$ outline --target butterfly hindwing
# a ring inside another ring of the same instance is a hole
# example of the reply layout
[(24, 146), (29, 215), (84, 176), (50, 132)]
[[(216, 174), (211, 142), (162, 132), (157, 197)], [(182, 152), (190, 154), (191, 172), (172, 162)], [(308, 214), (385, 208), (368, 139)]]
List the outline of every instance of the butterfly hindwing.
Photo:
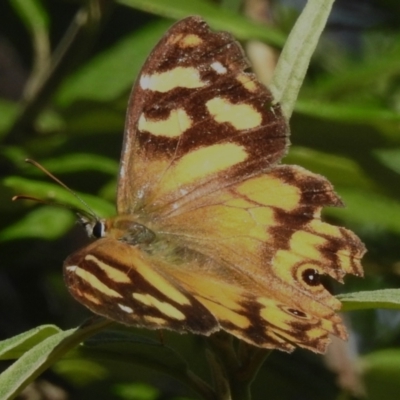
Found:
[(106, 238), (97, 241), (68, 257), (64, 264), (64, 278), (73, 296), (95, 313), (128, 325), (142, 326), (149, 328), (164, 328), (182, 332), (189, 331), (208, 335), (218, 329), (218, 324), (214, 316), (197, 300), (163, 271), (157, 268), (146, 255), (139, 248)]
[[(199, 259), (201, 253), (201, 264), (193, 270), (170, 268), (169, 272), (182, 282), (187, 290), (214, 313), (224, 329), (251, 343), (268, 347), (276, 347), (287, 350), (290, 343), (320, 351), (324, 350), (328, 342), (329, 332), (346, 339), (346, 332), (341, 320), (334, 312), (340, 308), (340, 302), (327, 291), (321, 282), (320, 277), (327, 274), (340, 282), (346, 273), (362, 275), (360, 260), (364, 249), (358, 238), (350, 231), (324, 223), (320, 218), (322, 205), (339, 206), (341, 202), (328, 181), (322, 177), (295, 166), (277, 166), (272, 171), (251, 178), (202, 197), (178, 209), (167, 217), (159, 220), (154, 229), (162, 233), (163, 240), (190, 249), (194, 259)], [(243, 321), (243, 326), (231, 325), (233, 320)], [(183, 265), (191, 265), (189, 256)]]

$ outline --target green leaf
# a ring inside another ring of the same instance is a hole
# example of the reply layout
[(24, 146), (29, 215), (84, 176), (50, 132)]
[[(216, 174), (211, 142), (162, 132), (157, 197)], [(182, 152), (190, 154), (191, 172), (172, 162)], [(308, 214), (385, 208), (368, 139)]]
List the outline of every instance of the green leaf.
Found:
[(354, 189), (347, 187), (336, 187), (337, 191), (343, 200), (346, 206), (345, 208), (325, 208), (326, 213), (336, 217), (370, 229), (381, 229), (390, 231), (396, 233), (400, 233), (400, 218), (393, 217), (400, 215), (400, 202), (397, 201), (376, 192), (358, 189)]
[(119, 384), (114, 386), (114, 391), (117, 395), (123, 399), (130, 400), (157, 400), (160, 396), (160, 391), (152, 386), (142, 383), (132, 383), (128, 384)]
[(17, 222), (3, 229), (0, 233), (0, 239), (5, 241), (6, 240), (29, 238), (52, 240), (59, 238), (67, 232), (72, 226), (76, 219), (69, 210), (68, 210), (57, 207), (44, 206), (33, 210), (24, 217), (20, 218)]
[(275, 100), (281, 103), (283, 112), (287, 119), (290, 119), (294, 107), (311, 59), (327, 20), (334, 0), (309, 0), (291, 32), (279, 58), (270, 88)]
[(374, 155), (387, 167), (399, 174), (400, 174), (400, 148), (395, 148), (391, 149), (378, 149), (374, 151)]
[(316, 100), (307, 100), (303, 98), (297, 102), (296, 107), (297, 112), (326, 120), (332, 120), (351, 123), (373, 124), (392, 123), (398, 124), (400, 121), (400, 113), (383, 107), (374, 106), (369, 104), (342, 103), (334, 103), (326, 101), (320, 99)]
[[(94, 87), (90, 87), (90, 83), (80, 94), (79, 88), (68, 101), (73, 101), (77, 100), (76, 106), (67, 109), (67, 113), (73, 115), (73, 118), (67, 118), (65, 130), (75, 135), (80, 135), (91, 136), (95, 141), (99, 134), (110, 134), (110, 132), (121, 132), (121, 140), (124, 127), (124, 118), (126, 105), (126, 101), (124, 101), (124, 108), (111, 108), (108, 103), (94, 103), (89, 106), (88, 105), (82, 106), (79, 100), (80, 96), (85, 97), (96, 96)], [(129, 85), (130, 88), (132, 84), (132, 76)], [(125, 89), (128, 93), (128, 88)]]
[[(46, 159), (41, 161), (41, 165), (54, 174), (75, 173), (85, 171), (91, 171), (102, 172), (113, 177), (117, 175), (118, 171), (118, 162), (107, 157), (97, 155), (88, 153), (73, 153), (51, 159)], [(31, 173), (43, 175), (43, 172), (33, 168)]]
[(385, 39), (385, 51), (377, 50), (378, 54), (368, 55), (367, 50), (361, 62), (354, 62), (354, 60), (350, 60), (345, 67), (340, 70), (340, 73), (326, 75), (321, 79), (317, 81), (313, 88), (314, 95), (318, 97), (322, 96), (332, 98), (349, 94), (353, 97), (355, 92), (371, 92), (371, 88), (375, 88), (378, 82), (389, 82), (390, 77), (397, 77), (400, 66), (400, 36), (393, 33), (391, 36), (391, 41)]
[(233, 10), (236, 12), (240, 12), (242, 5), (242, 0), (221, 0), (220, 4), (221, 6), (221, 8), (223, 8), (227, 10)]
[(11, 338), (4, 340), (0, 342), (0, 359), (3, 360), (14, 359), (19, 358), (23, 354), (34, 346), (51, 336), (60, 332), (61, 330), (57, 327), (53, 325), (43, 325), (20, 334)]
[(285, 38), (280, 32), (268, 26), (253, 22), (242, 16), (224, 8), (221, 8), (209, 1), (199, 0), (174, 0), (172, 3), (164, 0), (116, 0), (121, 4), (142, 10), (151, 13), (174, 19), (181, 19), (191, 15), (200, 15), (215, 29), (228, 31), (240, 40), (259, 39), (278, 46), (282, 46), (284, 42)]
[(362, 357), (359, 365), (362, 372), (363, 382), (366, 388), (367, 396), (368, 400), (393, 400), (399, 398), (400, 388), (400, 382), (399, 378), (400, 374), (400, 351), (397, 347), (383, 350), (376, 351)]
[[(63, 203), (79, 209), (85, 209), (85, 206), (76, 198), (74, 196), (59, 185), (40, 181), (13, 176), (6, 178), (2, 182), (5, 187), (9, 188), (16, 194), (22, 194), (57, 203)], [(95, 196), (76, 192), (78, 196), (82, 198), (97, 214), (103, 217), (110, 216), (115, 214), (115, 207), (107, 201)]]
[(0, 150), (0, 154), (4, 157), (10, 162), (14, 164), (17, 168), (23, 168), (26, 166), (25, 159), (28, 158), (29, 154), (27, 150), (25, 148), (17, 146), (3, 146)]
[[(60, 105), (64, 107), (73, 102), (90, 100), (100, 102), (108, 102), (116, 99), (123, 94), (128, 93), (146, 58), (150, 51), (165, 32), (169, 25), (166, 21), (155, 24), (151, 24), (147, 27), (126, 37), (108, 50), (93, 58), (77, 72), (66, 79), (58, 93), (56, 102)], [(92, 118), (93, 121), (99, 124), (98, 118)]]
[(51, 109), (47, 109), (40, 114), (35, 122), (35, 126), (37, 130), (43, 134), (50, 134), (55, 132), (66, 131), (66, 122), (59, 113)]
[(46, 33), (48, 28), (49, 22), (49, 18), (43, 6), (39, 0), (10, 0), (10, 4), (12, 5), (19, 15), (21, 19), (24, 23), (28, 30), (33, 33), (38, 32), (41, 34)]
[(6, 133), (7, 133), (13, 124), (18, 114), (19, 108), (16, 104), (0, 99), (0, 138)]
[(400, 309), (400, 289), (382, 289), (384, 290), (366, 291), (361, 292), (349, 293), (336, 296), (343, 303), (342, 311), (348, 311), (364, 309), (375, 309), (379, 308), (390, 309)]
[[(111, 375), (108, 366), (81, 356), (79, 352), (76, 349), (70, 352), (69, 352), (67, 356), (60, 360), (52, 367), (55, 372), (67, 380), (72, 384), (78, 386), (85, 386), (106, 379)], [(126, 370), (126, 365), (123, 366)]]
[(173, 349), (160, 343), (161, 342), (127, 332), (107, 331), (86, 341), (84, 346), (78, 349), (80, 354), (87, 356), (91, 359), (104, 359), (115, 362), (141, 364), (139, 365), (148, 367), (153, 370), (155, 369), (162, 373), (177, 375), (181, 377), (186, 375), (188, 366), (184, 359)]
[(112, 322), (102, 320), (95, 324), (91, 324), (81, 328), (77, 328), (59, 332), (49, 336), (26, 352), (6, 370), (0, 376), (0, 398), (9, 400), (15, 398), (24, 388), (44, 371), (68, 352), (84, 340), (103, 329)]
[[(11, 4), (19, 15), (27, 29), (31, 34), (31, 38), (33, 42), (33, 46), (35, 51), (34, 56), (34, 72), (40, 74), (45, 70), (48, 65), (51, 51), (48, 28), (49, 24), (49, 17), (40, 0), (10, 0)], [(32, 89), (28, 87), (33, 83), (30, 80), (25, 90), (25, 94)]]
[(289, 153), (285, 158), (284, 163), (301, 165), (301, 166), (314, 172), (316, 171), (329, 179), (334, 185), (338, 185), (346, 187), (355, 187), (365, 189), (376, 189), (374, 182), (365, 174), (360, 166), (354, 161), (352, 159), (335, 154), (332, 154), (298, 146), (291, 146)]

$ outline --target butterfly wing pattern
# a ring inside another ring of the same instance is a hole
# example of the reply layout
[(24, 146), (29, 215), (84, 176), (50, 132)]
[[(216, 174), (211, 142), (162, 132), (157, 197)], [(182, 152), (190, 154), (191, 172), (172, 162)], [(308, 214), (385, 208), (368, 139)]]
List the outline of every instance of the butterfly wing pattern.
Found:
[(287, 151), (289, 131), (278, 104), (274, 104), (271, 94), (248, 69), (242, 49), (229, 33), (212, 32), (200, 17), (189, 17), (173, 25), (149, 56), (133, 88), (128, 107), (117, 194), (117, 217), (105, 221), (103, 236), (69, 257), (64, 264), (65, 280), (72, 295), (95, 313), (128, 325), (208, 335), (222, 329), (253, 345), (290, 351), (297, 346), (324, 353), (331, 333), (345, 340), (347, 333), (337, 312), (341, 303), (325, 289), (319, 278), (324, 274), (341, 281), (345, 274), (363, 275), (360, 260), (366, 249), (351, 231), (321, 222), (321, 211), (324, 206), (342, 206), (341, 201), (325, 178), (297, 166), (278, 164)]

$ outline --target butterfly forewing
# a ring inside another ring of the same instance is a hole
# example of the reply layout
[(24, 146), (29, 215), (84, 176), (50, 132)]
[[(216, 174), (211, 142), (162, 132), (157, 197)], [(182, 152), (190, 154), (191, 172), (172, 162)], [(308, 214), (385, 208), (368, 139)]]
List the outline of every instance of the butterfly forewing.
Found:
[(240, 46), (229, 34), (212, 32), (204, 21), (197, 17), (190, 17), (173, 26), (152, 52), (144, 66), (132, 92), (128, 108), (118, 190), (117, 206), (120, 213), (140, 211), (148, 217), (155, 209), (157, 215), (168, 212), (174, 203), (183, 197), (189, 198), (188, 194), (201, 187), (201, 195), (265, 170), (282, 158), (286, 150), (288, 133), (287, 126), (279, 107), (273, 106), (271, 93), (258, 82), (254, 74), (244, 71), (249, 67)]
[(365, 251), (363, 244), (351, 231), (321, 222), (321, 209), (325, 206), (342, 206), (341, 201), (326, 179), (296, 166), (278, 165), (288, 147), (288, 129), (278, 104), (274, 104), (270, 92), (250, 73), (240, 45), (228, 33), (214, 33), (200, 17), (188, 17), (173, 26), (150, 54), (133, 89), (128, 107), (117, 194), (117, 217), (107, 220), (105, 236), (69, 257), (64, 264), (65, 279), (72, 295), (94, 312), (125, 324), (150, 328), (209, 334), (222, 329), (253, 345), (291, 351), (296, 345), (322, 353), (329, 342), (329, 333), (345, 339), (348, 335), (337, 312), (341, 303), (322, 286), (320, 277), (327, 274), (340, 282), (346, 273), (362, 275), (360, 260)]

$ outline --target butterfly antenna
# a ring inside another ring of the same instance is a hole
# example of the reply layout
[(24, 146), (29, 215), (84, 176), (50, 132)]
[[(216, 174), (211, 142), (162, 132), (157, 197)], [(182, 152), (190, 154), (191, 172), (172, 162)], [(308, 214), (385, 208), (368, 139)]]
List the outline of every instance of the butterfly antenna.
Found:
[(33, 201), (37, 203), (58, 207), (64, 208), (68, 209), (72, 211), (77, 215), (80, 220), (82, 220), (82, 215), (83, 215), (87, 218), (95, 218), (97, 221), (98, 219), (96, 215), (92, 215), (92, 213), (78, 208), (62, 202), (57, 202), (49, 200), (46, 200), (31, 196), (27, 195), (16, 195), (12, 197), (12, 201), (23, 200), (28, 200)]
[[(44, 167), (40, 164), (34, 160), (30, 159), (25, 159), (25, 163), (26, 162), (34, 166), (40, 170), (54, 181), (64, 188), (84, 205), (89, 212), (89, 213), (95, 220), (99, 219), (97, 215), (94, 211), (88, 204), (86, 201), (85, 201), (76, 193)], [(32, 200), (45, 204), (52, 205), (57, 205), (57, 203), (48, 202), (47, 201), (38, 199), (33, 197), (23, 195), (13, 196), (13, 200), (23, 199)], [(77, 212), (77, 209), (63, 203), (58, 203), (60, 205), (70, 209)]]

